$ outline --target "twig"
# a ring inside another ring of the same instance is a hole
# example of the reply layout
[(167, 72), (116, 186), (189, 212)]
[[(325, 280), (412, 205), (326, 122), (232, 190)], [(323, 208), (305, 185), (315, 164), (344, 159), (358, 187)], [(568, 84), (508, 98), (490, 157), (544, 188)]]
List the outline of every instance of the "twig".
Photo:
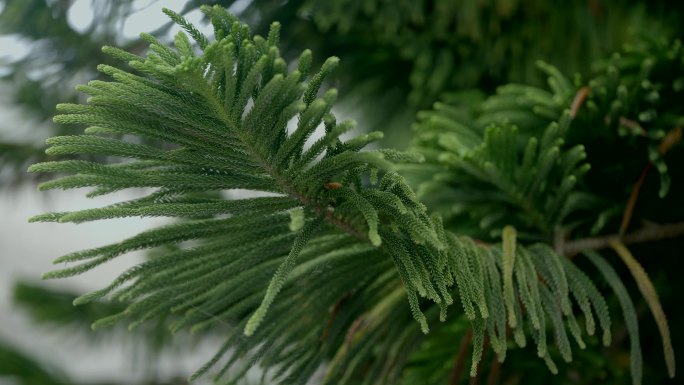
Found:
[(598, 250), (610, 247), (611, 242), (618, 240), (625, 244), (633, 244), (656, 241), (684, 236), (684, 221), (679, 223), (663, 224), (650, 224), (634, 232), (623, 235), (616, 234), (605, 236), (580, 239), (566, 242), (562, 248), (562, 254), (568, 256), (572, 256), (584, 250)]
[(647, 136), (647, 132), (646, 131), (637, 121), (621, 116), (619, 119), (619, 125), (629, 130), (633, 133), (640, 136)]
[(680, 142), (684, 134), (682, 128), (683, 127), (678, 126), (668, 132), (659, 145), (658, 150), (659, 155), (663, 156), (675, 145)]
[(642, 186), (649, 172), (652, 167), (652, 163), (650, 163), (645, 166), (640, 175), (637, 181), (634, 185), (624, 212), (620, 228), (620, 233), (623, 234), (627, 231), (632, 217), (633, 211), (635, 206)]
[(457, 385), (460, 381), (465, 363), (465, 359), (468, 351), (468, 348), (471, 343), (473, 332), (471, 328), (466, 335), (462, 338), (460, 347), (452, 370), (449, 379), (449, 385)]
[[(649, 162), (644, 168), (639, 178), (635, 184), (631, 193), (626, 207), (623, 214), (622, 222), (620, 228), (620, 233), (622, 234), (626, 232), (629, 226), (633, 212), (635, 206), (642, 186), (650, 170), (653, 166), (653, 162)], [(659, 156), (663, 157), (668, 152), (670, 148), (677, 144), (682, 138), (682, 128), (678, 126), (669, 131), (659, 144), (658, 151)]]
[(588, 97), (590, 93), (591, 89), (589, 86), (585, 86), (580, 88), (576, 94), (571, 105), (570, 114), (570, 119), (574, 119), (578, 113), (580, 108), (584, 103)]

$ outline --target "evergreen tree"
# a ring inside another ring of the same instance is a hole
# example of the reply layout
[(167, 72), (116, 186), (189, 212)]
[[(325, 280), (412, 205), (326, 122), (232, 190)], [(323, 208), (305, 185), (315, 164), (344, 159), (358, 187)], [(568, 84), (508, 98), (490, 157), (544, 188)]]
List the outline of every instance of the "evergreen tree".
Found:
[[(568, 362), (588, 345), (610, 345), (615, 322), (626, 325), (631, 345), (631, 378), (636, 385), (643, 380), (637, 311), (620, 275), (598, 250), (611, 247), (628, 267), (655, 318), (662, 340), (668, 376), (674, 376), (675, 364), (668, 324), (652, 282), (626, 245), (682, 236), (682, 209), (673, 196), (682, 189), (681, 170), (671, 166), (681, 157), (681, 107), (683, 52), (678, 40), (654, 39), (630, 46), (601, 64), (589, 80), (567, 78), (550, 64), (538, 64), (548, 77), (548, 86), (509, 84), (488, 98), (472, 93), (453, 93), (418, 116), (411, 152), (363, 148), (383, 136), (377, 131), (344, 140), (340, 137), (354, 128), (352, 121), (339, 121), (331, 111), (338, 92), (323, 86), (339, 59), (329, 57), (316, 72), (309, 49), (288, 63), (279, 53), (280, 24), (272, 24), (266, 37), (256, 36), (222, 7), (202, 7), (216, 34), (207, 38), (178, 14), (166, 11), (184, 29), (170, 46), (144, 33), (150, 51), (141, 56), (108, 46), (102, 51), (124, 63), (121, 68), (103, 64), (97, 68), (111, 79), (78, 87), (88, 98), (87, 104), (59, 104), (56, 123), (86, 125), (85, 134), (49, 138), (48, 155), (85, 157), (35, 164), (29, 171), (69, 173), (40, 185), (41, 189), (92, 187), (90, 197), (141, 186), (153, 189), (146, 197), (95, 209), (38, 215), (32, 221), (81, 222), (128, 216), (169, 216), (180, 220), (111, 245), (69, 254), (56, 260), (75, 265), (45, 274), (46, 279), (78, 275), (133, 250), (163, 248), (143, 263), (123, 273), (107, 287), (74, 300), (79, 306), (108, 296), (126, 303), (125, 309), (95, 322), (94, 328), (128, 320), (132, 329), (161, 316), (173, 331), (223, 330), (226, 344), (195, 376), (212, 371), (218, 379), (240, 378), (251, 365), (262, 365), (266, 382), (305, 383), (321, 366), (327, 369), (323, 383), (457, 383), (465, 360), (444, 349), (445, 336), (473, 347), (470, 376), (478, 377), (489, 348), (497, 357), (488, 364), (490, 382), (513, 346), (534, 345), (533, 352), (556, 374), (558, 358)], [(650, 174), (658, 172), (657, 199), (649, 198), (649, 209), (639, 208), (639, 195), (654, 193)], [(609, 315), (613, 295), (600, 290), (604, 282), (613, 290), (623, 313)], [(642, 175), (631, 190), (625, 190), (624, 176)], [(632, 217), (664, 223), (636, 225)], [(249, 190), (249, 194), (227, 194), (231, 190)]]

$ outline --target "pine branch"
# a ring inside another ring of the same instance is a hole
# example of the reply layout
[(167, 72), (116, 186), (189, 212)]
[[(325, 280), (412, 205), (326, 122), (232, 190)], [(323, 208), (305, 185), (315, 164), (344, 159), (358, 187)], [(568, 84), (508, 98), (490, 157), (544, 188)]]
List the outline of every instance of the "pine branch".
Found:
[[(394, 263), (409, 303), (410, 312), (426, 333), (428, 328), (418, 297), (426, 297), (444, 308), (453, 301), (447, 288), (454, 282), (438, 220), (431, 218), (401, 176), (391, 171), (393, 162), (420, 161), (420, 157), (389, 150), (359, 151), (380, 136), (376, 134), (363, 135), (342, 143), (339, 136), (354, 126), (347, 122), (338, 124), (330, 109), (337, 93), (332, 89), (318, 96), (324, 79), (336, 65), (337, 58), (330, 59), (307, 81), (312, 53), (304, 51), (296, 70), (290, 71), (276, 49), (279, 26), (274, 24), (267, 40), (250, 34), (248, 28), (220, 7), (203, 7), (216, 29), (217, 40), (212, 42), (178, 15), (168, 11), (169, 16), (187, 30), (203, 53), (197, 56), (188, 37), (182, 32), (175, 38), (175, 49), (167, 47), (150, 35), (142, 35), (152, 48), (145, 58), (107, 47), (104, 51), (125, 61), (135, 72), (100, 65), (99, 70), (113, 78), (112, 82), (94, 81), (78, 89), (90, 96), (87, 105), (61, 104), (55, 122), (86, 125), (86, 135), (49, 139), (50, 154), (104, 153), (134, 160), (109, 165), (73, 160), (35, 164), (29, 171), (72, 173), (41, 185), (40, 189), (94, 187), (93, 196), (133, 187), (156, 188), (155, 192), (142, 198), (97, 209), (68, 213), (51, 213), (32, 218), (36, 221), (80, 222), (118, 217), (165, 215), (190, 219), (147, 231), (121, 242), (67, 255), (56, 260), (77, 264), (45, 274), (44, 278), (61, 278), (83, 273), (130, 251), (171, 245), (175, 250), (131, 268), (105, 288), (78, 298), (74, 303), (83, 304), (108, 295), (130, 302), (125, 311), (94, 323), (102, 327), (127, 318), (131, 319), (130, 329), (167, 312), (181, 315), (171, 324), (172, 331), (188, 327), (199, 330), (222, 319), (251, 338), (238, 340), (237, 333), (227, 337), (237, 356), (254, 353), (254, 364), (264, 355), (276, 365), (284, 358), (259, 352), (261, 343), (271, 349), (277, 338), (284, 352), (299, 337), (309, 339), (319, 327), (313, 320), (301, 323), (283, 322), (277, 316), (302, 317), (302, 313), (319, 315), (344, 294), (355, 291), (359, 302), (368, 303), (388, 286), (397, 287), (397, 276), (386, 262)], [(307, 367), (296, 375), (304, 379), (322, 362), (324, 351), (312, 356), (303, 355), (283, 368)], [(228, 189), (246, 189), (278, 195), (273, 197), (226, 200), (215, 194)], [(303, 283), (296, 280), (329, 264), (336, 266), (335, 273), (327, 272)], [(157, 140), (161, 145), (149, 145), (107, 136), (114, 134)], [(326, 131), (311, 147), (304, 145), (320, 124)], [(309, 305), (295, 312), (292, 301), (306, 301)], [(296, 130), (288, 132), (287, 123), (297, 117)], [(346, 278), (352, 274), (363, 278), (351, 285)], [(223, 349), (201, 372), (205, 371), (225, 353)], [(365, 293), (380, 278), (383, 285)], [(351, 312), (358, 315), (364, 307), (356, 306)], [(233, 365), (232, 358), (220, 374)], [(336, 342), (340, 333), (329, 333)], [(340, 322), (349, 323), (349, 313)], [(327, 225), (313, 226), (323, 220)]]

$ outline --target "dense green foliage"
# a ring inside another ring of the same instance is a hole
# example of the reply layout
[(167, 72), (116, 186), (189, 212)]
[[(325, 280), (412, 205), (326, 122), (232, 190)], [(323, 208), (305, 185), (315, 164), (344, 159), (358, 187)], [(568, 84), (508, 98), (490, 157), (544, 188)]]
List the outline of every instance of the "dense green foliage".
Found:
[[(422, 184), (422, 194), (448, 221), (459, 221), (454, 226), (478, 225), (473, 231), (480, 237), (487, 237), (489, 229), (499, 229), (505, 224), (513, 224), (520, 230), (553, 241), (554, 231), (559, 228), (580, 235), (595, 235), (617, 220), (630, 193), (620, 182), (625, 175), (635, 178), (649, 161), (660, 175), (659, 198), (668, 196), (670, 178), (665, 157), (672, 146), (679, 143), (684, 114), (679, 101), (684, 94), (682, 86), (682, 47), (679, 41), (670, 42), (658, 40), (628, 47), (600, 65), (601, 69), (595, 77), (586, 81), (578, 77), (573, 81), (562, 75), (556, 68), (544, 63), (537, 64), (548, 76), (548, 87), (509, 84), (499, 88), (497, 94), (484, 99), (476, 95), (464, 94), (436, 104), (433, 110), (421, 112), (415, 125), (416, 135), (415, 148), (426, 155), (435, 172), (431, 181)], [(613, 171), (616, 157), (605, 149), (606, 143), (618, 143), (625, 167), (618, 175)], [(603, 184), (577, 187), (591, 166), (591, 184)], [(676, 204), (674, 197), (659, 203), (664, 207)], [(583, 215), (591, 211), (602, 213), (598, 217)], [(474, 217), (481, 218), (479, 223), (471, 222)]]
[[(561, 5), (538, 0), (436, 1), (404, 1), (252, 0), (247, 2), (230, 0), (189, 0), (179, 13), (185, 14), (204, 4), (217, 4), (237, 9), (241, 18), (249, 23), (257, 33), (266, 34), (272, 20), (279, 20), (283, 25), (285, 38), (281, 45), (283, 58), (294, 60), (305, 47), (317, 52), (314, 63), (332, 55), (344, 57), (336, 79), (342, 92), (340, 105), (365, 121), (363, 126), (388, 133), (383, 141), (390, 146), (404, 148), (417, 108), (426, 108), (443, 96), (467, 86), (490, 92), (497, 86), (510, 81), (540, 84), (534, 65), (536, 60), (545, 60), (567, 74), (588, 71), (592, 62), (611, 53), (624, 43), (635, 40), (633, 32), (670, 36), (681, 26), (682, 6), (677, 2), (650, 2), (619, 0), (567, 2)], [(138, 41), (122, 41), (119, 31), (125, 19), (141, 7), (132, 0), (92, 3), (94, 21), (84, 30), (75, 30), (69, 22), (68, 13), (74, 1), (27, 0), (23, 1), (4, 1), (0, 17), (0, 34), (18, 37), (30, 50), (14, 62), (0, 63), (1, 83), (13, 89), (5, 95), (36, 124), (37, 140), (18, 140), (11, 135), (0, 134), (0, 168), (14, 171), (0, 175), (0, 186), (7, 186), (27, 175), (22, 172), (29, 163), (46, 160), (39, 141), (47, 136), (74, 134), (79, 129), (68, 125), (53, 125), (47, 120), (55, 114), (54, 105), (78, 100), (73, 85), (99, 76), (95, 70), (97, 64), (114, 64), (113, 60), (98, 49), (102, 46), (115, 44), (133, 53), (141, 53), (146, 47)], [(159, 38), (169, 30), (169, 23), (151, 33)], [(0, 129), (11, 132), (12, 128), (0, 124)]]
[[(610, 174), (610, 167), (592, 152), (597, 126), (613, 138), (624, 132), (630, 145), (661, 172), (661, 196), (667, 196), (668, 174), (664, 156), (674, 144), (682, 114), (675, 98), (681, 87), (666, 80), (682, 76), (682, 53), (679, 44), (653, 43), (631, 49), (607, 64), (604, 71), (584, 88), (582, 80), (570, 81), (551, 65), (541, 65), (549, 76), (550, 91), (532, 86), (509, 85), (480, 103), (471, 95), (451, 98), (418, 116), (414, 153), (364, 148), (381, 137), (377, 131), (343, 140), (340, 136), (355, 128), (351, 121), (338, 122), (331, 110), (338, 92), (320, 89), (338, 61), (330, 57), (317, 72), (312, 70), (312, 52), (303, 51), (296, 62), (288, 63), (279, 52), (280, 25), (273, 24), (266, 38), (252, 35), (247, 27), (219, 6), (202, 8), (214, 27), (215, 40), (203, 35), (178, 14), (166, 12), (188, 32), (177, 34), (172, 48), (150, 35), (141, 36), (151, 47), (142, 57), (110, 46), (103, 51), (126, 64), (126, 70), (105, 64), (97, 68), (112, 80), (96, 80), (77, 89), (88, 96), (87, 104), (59, 104), (56, 123), (86, 125), (85, 134), (49, 138), (48, 155), (105, 155), (106, 161), (74, 159), (34, 164), (29, 171), (69, 173), (40, 185), (41, 189), (91, 188), (90, 197), (130, 188), (148, 187), (145, 197), (96, 209), (45, 214), (32, 218), (36, 221), (76, 222), (131, 216), (163, 216), (183, 218), (177, 222), (141, 233), (118, 243), (65, 255), (56, 261), (76, 264), (47, 274), (45, 278), (61, 278), (83, 273), (131, 251), (166, 246), (165, 251), (126, 271), (104, 289), (77, 298), (78, 305), (108, 296), (128, 303), (124, 310), (94, 323), (95, 328), (128, 319), (130, 329), (163, 315), (172, 331), (225, 330), (226, 345), (197, 375), (217, 367), (219, 376), (241, 377), (252, 364), (262, 365), (266, 381), (305, 383), (319, 367), (326, 366), (325, 383), (394, 383), (411, 378), (411, 366), (436, 336), (465, 330), (462, 313), (472, 327), (473, 357), (470, 372), (473, 377), (488, 345), (502, 362), (508, 353), (510, 336), (517, 346), (534, 345), (537, 354), (555, 374), (557, 358), (572, 361), (574, 344), (583, 349), (596, 337), (606, 346), (612, 339), (609, 304), (584, 270), (564, 256), (569, 233), (584, 235), (601, 233), (618, 212), (584, 180), (590, 165), (601, 174)], [(641, 359), (634, 307), (614, 269), (598, 253), (588, 255), (618, 296), (632, 341), (632, 381), (641, 383)], [(403, 172), (423, 178), (420, 191), (429, 211), (402, 176)], [(668, 334), (662, 333), (669, 373), (674, 376), (674, 360)], [(442, 384), (450, 374), (442, 368), (429, 381)], [(640, 286), (650, 284), (648, 277), (636, 276)], [(654, 309), (659, 326), (668, 323)], [(580, 215), (598, 209), (606, 215)], [(461, 307), (449, 307), (457, 299)]]
[[(407, 168), (418, 171), (416, 178), (431, 176), (421, 184), (420, 196), (434, 209), (443, 214), (449, 227), (483, 239), (496, 238), (505, 224), (514, 224), (521, 232), (521, 237), (553, 244), (557, 252), (571, 255), (583, 249), (564, 244), (568, 239), (604, 233), (612, 227), (620, 227), (623, 232), (628, 229), (633, 208), (630, 197), (638, 195), (640, 186), (631, 191), (624, 189), (617, 179), (628, 175), (645, 177), (651, 168), (656, 168), (660, 178), (657, 194), (661, 199), (649, 214), (654, 219), (677, 204), (677, 196), (667, 196), (671, 177), (664, 157), (681, 139), (682, 110), (680, 105), (669, 105), (671, 101), (681, 100), (682, 48), (680, 42), (648, 41), (626, 49), (600, 65), (597, 76), (585, 82), (579, 77), (572, 82), (544, 62), (538, 65), (548, 76), (549, 89), (513, 84), (500, 87), (496, 95), (485, 99), (471, 94), (457, 95), (447, 102), (436, 104), (434, 110), (422, 112), (416, 124), (416, 148), (427, 155), (429, 166)], [(639, 339), (633, 307), (625, 290), (610, 267), (595, 253), (590, 257), (619, 297), (632, 342), (632, 373), (634, 378), (640, 377)], [(627, 160), (616, 176), (615, 156), (606, 152), (605, 143), (619, 143), (619, 150)], [(670, 331), (663, 330), (666, 357), (672, 349), (667, 340)], [(663, 218), (666, 222), (676, 220), (682, 214), (677, 211)], [(589, 168), (594, 178), (583, 179)], [(429, 167), (433, 172), (426, 172), (420, 167)], [(680, 179), (681, 170), (676, 170), (676, 178)]]

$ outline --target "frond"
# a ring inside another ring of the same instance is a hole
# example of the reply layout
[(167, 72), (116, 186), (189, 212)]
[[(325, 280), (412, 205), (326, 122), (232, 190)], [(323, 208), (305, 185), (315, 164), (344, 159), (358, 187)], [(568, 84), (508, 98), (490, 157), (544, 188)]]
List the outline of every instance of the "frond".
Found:
[(584, 253), (589, 259), (594, 264), (604, 277), (615, 293), (620, 303), (627, 331), (629, 335), (631, 347), (630, 352), (630, 366), (632, 379), (632, 383), (636, 385), (641, 383), (643, 362), (640, 344), (638, 322), (634, 305), (627, 290), (619, 277), (615, 271), (598, 253), (589, 251)]

